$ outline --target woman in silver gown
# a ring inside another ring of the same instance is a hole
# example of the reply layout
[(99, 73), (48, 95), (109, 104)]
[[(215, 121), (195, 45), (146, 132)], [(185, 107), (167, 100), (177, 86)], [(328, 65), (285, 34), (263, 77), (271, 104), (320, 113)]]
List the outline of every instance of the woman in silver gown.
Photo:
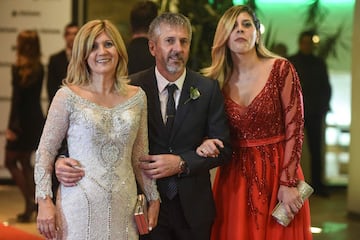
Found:
[[(142, 188), (149, 202), (149, 221), (152, 227), (156, 226), (160, 203), (155, 181), (142, 173), (138, 166), (140, 156), (147, 154), (148, 150), (146, 96), (142, 89), (127, 84), (127, 57), (125, 45), (115, 26), (106, 20), (93, 20), (84, 25), (77, 34), (67, 76), (64, 82), (64, 86), (57, 92), (50, 107), (47, 119), (36, 155), (35, 172), (36, 196), (39, 206), (39, 211), (37, 219), (38, 231), (48, 239), (65, 239), (69, 240), (92, 239), (96, 240), (105, 239), (138, 239), (138, 234), (133, 215), (137, 194), (136, 179)], [(57, 197), (56, 206), (52, 203), (51, 178), (55, 158), (65, 136), (68, 144), (69, 157), (78, 161), (79, 165), (74, 167), (84, 168), (85, 175), (76, 186), (68, 187), (61, 185)]]

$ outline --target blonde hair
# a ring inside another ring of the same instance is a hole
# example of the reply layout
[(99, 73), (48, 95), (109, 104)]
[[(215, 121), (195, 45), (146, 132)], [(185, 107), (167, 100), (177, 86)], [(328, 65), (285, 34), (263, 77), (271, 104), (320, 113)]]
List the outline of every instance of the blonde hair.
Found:
[(257, 56), (260, 58), (266, 58), (279, 57), (267, 50), (263, 43), (261, 36), (260, 29), (260, 21), (256, 16), (254, 11), (249, 7), (245, 5), (238, 5), (230, 8), (226, 11), (220, 19), (217, 26), (214, 38), (212, 50), (211, 54), (212, 58), (212, 62), (211, 66), (203, 69), (200, 71), (206, 76), (218, 80), (221, 88), (225, 85), (228, 78), (232, 71), (233, 63), (231, 57), (230, 51), (227, 45), (227, 42), (236, 22), (237, 18), (240, 14), (244, 12), (248, 13), (251, 17), (256, 29), (258, 36), (258, 40), (255, 45)]
[(115, 81), (114, 86), (116, 91), (119, 92), (125, 93), (128, 80), (128, 73), (127, 69), (128, 57), (125, 44), (117, 28), (108, 20), (91, 20), (81, 27), (75, 38), (73, 47), (72, 54), (68, 68), (68, 73), (64, 83), (66, 85), (80, 85), (82, 86), (90, 84), (90, 79), (91, 71), (87, 63), (87, 60), (93, 48), (94, 41), (98, 35), (104, 32), (107, 34), (112, 41), (119, 55), (119, 61), (116, 67), (115, 76)]
[(19, 33), (17, 37), (16, 58), (16, 66), (18, 66), (20, 70), (19, 73), (21, 77), (21, 85), (27, 86), (37, 79), (35, 78), (28, 77), (34, 73), (41, 71), (42, 66), (41, 62), (41, 58), (40, 41), (37, 31), (33, 30), (24, 30)]

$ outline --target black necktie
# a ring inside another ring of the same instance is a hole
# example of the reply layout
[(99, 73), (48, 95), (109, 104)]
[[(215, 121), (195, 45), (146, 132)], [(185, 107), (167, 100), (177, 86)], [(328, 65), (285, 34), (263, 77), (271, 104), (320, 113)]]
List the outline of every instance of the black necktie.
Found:
[(170, 133), (174, 122), (176, 112), (174, 96), (174, 92), (177, 88), (178, 87), (174, 84), (170, 84), (166, 86), (168, 93), (168, 99), (166, 107), (166, 127), (169, 133)]
[[(174, 92), (177, 88), (176, 84), (167, 85), (168, 95), (168, 99), (166, 109), (166, 126), (169, 138), (170, 138), (171, 132), (173, 125), (175, 117), (176, 112), (174, 96)], [(174, 176), (168, 178), (167, 187), (166, 193), (167, 197), (171, 200), (172, 199), (176, 196), (177, 192), (177, 185), (176, 180)]]

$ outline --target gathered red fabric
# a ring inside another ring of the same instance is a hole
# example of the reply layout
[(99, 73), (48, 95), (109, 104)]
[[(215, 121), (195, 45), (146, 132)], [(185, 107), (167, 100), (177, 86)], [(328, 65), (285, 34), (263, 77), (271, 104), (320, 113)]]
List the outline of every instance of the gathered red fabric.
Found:
[(269, 77), (263, 89), (248, 106), (241, 106), (225, 95), (225, 103), (230, 125), (230, 131), (233, 150), (232, 159), (230, 163), (218, 169), (214, 183), (214, 192), (217, 214), (212, 231), (212, 240), (232, 240), (236, 239), (257, 240), (278, 240), (282, 239), (303, 240), (308, 240), (312, 239), (310, 228), (310, 213), (309, 202), (306, 201), (291, 223), (286, 228), (279, 224), (271, 215), (272, 211), (278, 202), (277, 196), (280, 185), (292, 186), (299, 180), (305, 179), (300, 164), (303, 139), (303, 108), (300, 82), (293, 66), (286, 59), (279, 59), (275, 62)]

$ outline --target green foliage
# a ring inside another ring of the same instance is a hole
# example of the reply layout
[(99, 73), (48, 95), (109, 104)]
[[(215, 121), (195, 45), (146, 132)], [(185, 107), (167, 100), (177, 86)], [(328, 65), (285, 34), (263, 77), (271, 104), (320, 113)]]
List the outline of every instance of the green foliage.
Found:
[(211, 3), (207, 0), (180, 0), (178, 6), (179, 12), (180, 12), (189, 17), (193, 27), (193, 35), (191, 51), (190, 56), (189, 65), (192, 69), (197, 70), (210, 65), (211, 61), (211, 49), (213, 41), (214, 34), (216, 29), (217, 23), (219, 19), (226, 9), (233, 5), (231, 0), (215, 0)]
[(328, 11), (324, 6), (320, 4), (320, 0), (309, 0), (309, 7), (307, 11), (307, 16), (306, 20), (304, 24), (304, 30), (310, 30), (319, 35), (321, 39), (317, 49), (317, 53), (319, 57), (325, 59), (331, 56), (337, 58), (338, 54), (337, 52), (339, 45), (348, 51), (349, 47), (342, 39), (343, 34), (342, 34), (344, 23), (340, 24), (337, 29), (336, 32), (329, 34), (321, 30), (321, 26), (328, 13)]
[[(192, 69), (197, 70), (210, 65), (211, 61), (211, 50), (213, 38), (216, 29), (217, 23), (221, 16), (227, 9), (233, 5), (232, 0), (178, 0), (176, 5), (178, 13), (179, 12), (190, 18), (193, 28), (193, 36), (189, 62), (188, 64)], [(303, 30), (312, 30), (315, 32), (319, 33), (321, 28), (320, 27), (328, 13), (327, 9), (322, 6), (319, 0), (307, 0), (309, 1)], [(343, 23), (334, 34), (329, 34), (323, 33), (322, 40), (318, 47), (318, 55), (321, 57), (326, 58), (330, 56), (337, 57), (337, 52), (336, 50), (338, 45), (346, 49), (349, 48), (348, 44), (341, 40)], [(274, 31), (271, 23), (269, 23), (264, 38), (264, 43), (267, 48), (271, 49), (278, 44), (276, 41), (276, 32)], [(261, 11), (255, 0), (248, 0), (243, 3), (249, 5), (255, 12), (260, 19), (263, 14)], [(161, 7), (162, 5), (162, 11), (169, 11), (172, 0), (159, 0), (158, 2)]]

